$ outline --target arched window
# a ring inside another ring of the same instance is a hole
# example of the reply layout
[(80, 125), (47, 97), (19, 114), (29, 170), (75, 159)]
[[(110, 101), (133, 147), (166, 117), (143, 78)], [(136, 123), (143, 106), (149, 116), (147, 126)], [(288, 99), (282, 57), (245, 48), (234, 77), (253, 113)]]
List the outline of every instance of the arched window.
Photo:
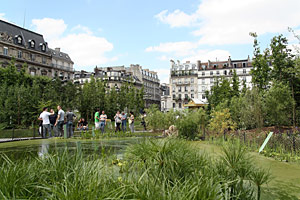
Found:
[(35, 41), (33, 40), (29, 40), (29, 44), (31, 48), (35, 48)]
[(17, 37), (17, 42), (18, 44), (22, 44), (22, 37), (20, 36)]
[(46, 47), (45, 43), (40, 43), (41, 50), (44, 52), (46, 51)]

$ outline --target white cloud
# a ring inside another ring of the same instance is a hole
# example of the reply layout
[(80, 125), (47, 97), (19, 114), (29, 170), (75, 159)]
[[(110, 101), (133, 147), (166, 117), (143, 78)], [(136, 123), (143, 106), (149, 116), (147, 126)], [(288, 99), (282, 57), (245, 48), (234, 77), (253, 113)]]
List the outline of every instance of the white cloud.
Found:
[(80, 25), (78, 25), (74, 27), (70, 30), (75, 31), (81, 31), (87, 34), (91, 35), (92, 33), (92, 32), (88, 27)]
[(173, 42), (161, 43), (157, 46), (153, 46), (146, 48), (145, 52), (158, 52), (163, 53), (165, 54), (158, 57), (156, 58), (159, 60), (164, 61), (176, 58), (185, 60), (194, 61), (194, 62), (198, 60), (216, 60), (216, 58), (219, 60), (227, 60), (230, 55), (230, 52), (226, 50), (218, 49), (214, 50), (202, 49), (200, 48), (200, 44), (196, 42), (190, 42), (184, 41), (182, 42)]
[(160, 83), (169, 83), (169, 79), (170, 71), (169, 69), (154, 69), (154, 72), (155, 70), (158, 74), (160, 81)]
[(156, 52), (169, 53), (173, 53), (177, 56), (185, 56), (190, 54), (191, 52), (192, 51), (198, 47), (198, 44), (196, 43), (184, 41), (180, 42), (176, 42), (160, 43), (159, 46), (151, 46), (145, 49), (146, 52)]
[(66, 31), (67, 27), (67, 26), (64, 21), (65, 20), (60, 19), (44, 18), (42, 19), (33, 19), (32, 21), (32, 25), (34, 28), (38, 33), (42, 33), (45, 38), (49, 41), (57, 39)]
[(158, 19), (162, 22), (168, 24), (170, 24), (171, 27), (179, 27), (190, 26), (194, 24), (197, 20), (197, 15), (191, 14), (193, 15), (189, 15), (177, 9), (177, 10), (173, 11), (175, 12), (169, 13), (167, 9), (162, 11), (154, 17)]
[(56, 47), (60, 47), (71, 56), (76, 65), (81, 66), (94, 66), (98, 64), (103, 64), (113, 60), (104, 56), (105, 52), (111, 51), (113, 49), (113, 45), (104, 38), (98, 37), (85, 33), (78, 34), (71, 34), (54, 41), (50, 44)]
[(156, 15), (155, 17), (164, 23), (168, 24), (172, 27), (197, 26), (197, 29), (192, 33), (196, 36), (200, 37), (199, 43), (203, 44), (217, 45), (228, 44), (239, 44), (252, 43), (252, 39), (249, 35), (249, 32), (256, 32), (259, 34), (283, 32), (287, 32), (287, 27), (296, 27), (300, 25), (300, 14), (299, 10), (300, 4), (300, 0), (263, 0), (265, 1), (257, 0), (203, 0), (200, 4), (195, 12), (190, 14), (184, 13), (183, 11), (177, 10), (173, 12), (169, 12), (165, 10)]
[(197, 60), (201, 60), (203, 62), (207, 62), (208, 60), (213, 61), (217, 61), (215, 60), (222, 61), (226, 61), (231, 55), (229, 51), (217, 49), (218, 50), (211, 50), (213, 51), (207, 50), (198, 50), (195, 54), (190, 56), (183, 59), (184, 63), (185, 61), (196, 62)]
[(77, 25), (70, 30), (77, 33), (68, 34), (66, 33), (67, 29), (67, 25), (65, 23), (63, 19), (57, 19), (45, 18), (43, 19), (36, 19), (32, 20), (32, 24), (37, 32), (44, 35), (45, 39), (48, 43), (50, 48), (60, 47), (64, 52), (68, 53), (71, 58), (74, 62), (74, 65), (81, 68), (87, 70), (91, 70), (97, 65), (104, 64), (119, 59), (116, 57), (108, 57), (104, 54), (113, 50), (113, 44), (109, 42), (106, 38), (95, 36), (91, 30), (87, 27), (81, 25)]

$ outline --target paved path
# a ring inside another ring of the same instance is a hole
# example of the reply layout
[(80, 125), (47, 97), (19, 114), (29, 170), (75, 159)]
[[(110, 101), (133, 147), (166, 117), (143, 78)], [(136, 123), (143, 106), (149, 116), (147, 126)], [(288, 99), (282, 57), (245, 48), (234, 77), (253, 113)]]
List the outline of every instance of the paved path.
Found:
[(17, 141), (27, 140), (38, 139), (43, 139), (40, 137), (26, 137), (22, 138), (12, 138), (14, 139), (10, 138), (0, 138), (0, 143), (6, 142)]

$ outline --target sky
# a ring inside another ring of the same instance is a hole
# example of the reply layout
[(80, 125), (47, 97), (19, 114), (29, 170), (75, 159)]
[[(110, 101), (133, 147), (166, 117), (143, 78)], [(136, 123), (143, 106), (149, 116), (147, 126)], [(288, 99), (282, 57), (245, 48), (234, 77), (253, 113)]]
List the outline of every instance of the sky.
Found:
[(288, 31), (288, 27), (292, 27), (296, 34), (300, 34), (300, 0), (158, 0), (53, 0), (49, 1), (33, 0), (0, 0), (0, 19), (10, 22), (43, 35), (50, 48), (60, 47), (62, 51), (68, 53), (73, 61), (76, 70), (82, 70), (93, 71), (95, 66), (101, 67), (139, 64), (145, 68), (158, 72), (161, 83), (169, 82), (170, 59), (182, 62), (188, 61), (195, 62), (199, 59), (203, 62), (219, 60), (227, 60), (230, 55), (232, 59), (245, 59), (253, 56), (253, 38), (249, 36), (249, 32), (256, 32), (262, 49), (267, 48), (272, 37), (281, 34), (288, 38), (291, 45), (299, 43)]

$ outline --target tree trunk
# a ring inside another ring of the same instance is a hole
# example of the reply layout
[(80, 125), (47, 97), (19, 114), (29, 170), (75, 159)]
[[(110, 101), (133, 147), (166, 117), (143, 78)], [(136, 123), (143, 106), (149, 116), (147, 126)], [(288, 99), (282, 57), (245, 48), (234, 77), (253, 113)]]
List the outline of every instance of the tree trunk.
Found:
[(260, 200), (260, 196), (261, 190), (260, 186), (258, 186), (257, 196), (257, 200)]
[[(293, 127), (295, 127), (295, 120), (296, 122), (295, 117), (295, 106), (297, 105), (293, 104), (292, 112), (293, 116)], [(294, 101), (295, 99), (294, 92), (294, 88), (293, 83), (291, 83), (292, 91), (292, 97)]]

